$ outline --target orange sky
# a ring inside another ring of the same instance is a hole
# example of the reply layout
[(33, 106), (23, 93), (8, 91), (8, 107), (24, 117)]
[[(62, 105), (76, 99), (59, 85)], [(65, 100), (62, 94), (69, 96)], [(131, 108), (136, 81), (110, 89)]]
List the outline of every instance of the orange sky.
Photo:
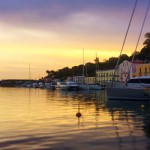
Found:
[[(7, 0), (7, 2), (3, 0), (0, 3), (0, 79), (25, 79), (29, 78), (29, 63), (31, 70), (31, 79), (37, 79), (46, 75), (46, 70), (56, 70), (67, 66), (71, 67), (82, 63), (82, 51), (84, 47), (85, 62), (93, 62), (97, 52), (100, 62), (113, 56), (117, 57), (119, 54), (132, 11), (134, 3), (129, 0), (125, 2), (121, 2), (117, 0), (110, 1), (106, 0), (99, 1), (95, 0), (91, 1), (87, 0), (87, 3), (76, 0), (69, 2), (65, 0), (55, 2), (36, 0), (26, 1), (20, 0)], [(134, 51), (140, 29), (147, 4), (147, 0), (144, 0), (144, 3), (139, 2), (137, 6), (133, 22), (131, 27), (129, 33), (123, 53), (130, 55)], [(140, 42), (138, 50), (142, 49), (144, 38), (144, 34), (148, 31), (150, 24), (149, 20), (147, 18)]]

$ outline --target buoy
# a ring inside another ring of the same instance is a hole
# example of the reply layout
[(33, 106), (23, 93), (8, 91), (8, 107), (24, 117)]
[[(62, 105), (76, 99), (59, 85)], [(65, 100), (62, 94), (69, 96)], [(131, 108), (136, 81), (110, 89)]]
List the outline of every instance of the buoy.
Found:
[(82, 115), (79, 111), (77, 114), (76, 112), (76, 117), (80, 118)]
[(142, 109), (146, 108), (145, 107), (142, 103), (141, 108)]

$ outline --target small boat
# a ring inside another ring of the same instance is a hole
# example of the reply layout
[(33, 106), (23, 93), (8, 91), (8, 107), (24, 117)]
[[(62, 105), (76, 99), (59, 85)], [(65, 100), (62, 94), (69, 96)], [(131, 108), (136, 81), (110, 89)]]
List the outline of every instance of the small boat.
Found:
[(57, 82), (57, 88), (64, 90), (78, 90), (79, 88), (79, 87), (76, 83), (71, 81), (66, 81), (68, 82)]
[(32, 85), (33, 88), (38, 88), (38, 86), (39, 88), (38, 83), (34, 82)]
[(39, 88), (44, 88), (45, 87), (45, 83), (41, 82), (39, 82)]
[[(82, 75), (83, 79), (82, 83), (78, 84), (79, 86), (79, 90), (100, 90), (105, 89), (105, 86), (101, 84), (94, 83), (90, 84), (92, 83), (84, 83), (85, 74), (84, 76), (85, 73), (84, 72), (85, 69), (84, 68), (85, 67), (84, 62), (84, 48), (83, 50), (83, 77)], [(97, 53), (96, 56), (96, 60), (95, 58), (96, 66), (96, 70), (97, 68), (97, 62), (99, 62), (99, 58), (97, 57)]]
[(46, 89), (50, 89), (55, 90), (56, 86), (55, 88), (55, 83), (47, 82), (45, 84)]

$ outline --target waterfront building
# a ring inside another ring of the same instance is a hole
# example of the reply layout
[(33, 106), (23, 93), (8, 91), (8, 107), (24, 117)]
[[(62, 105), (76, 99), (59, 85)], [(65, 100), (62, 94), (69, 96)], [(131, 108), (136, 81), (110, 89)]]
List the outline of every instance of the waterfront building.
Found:
[(150, 76), (150, 63), (146, 63), (148, 64), (138, 64), (136, 67), (136, 71), (133, 75), (134, 77), (143, 76)]
[(96, 82), (96, 77), (85, 77), (85, 83), (88, 84), (95, 84)]
[[(115, 70), (116, 69), (111, 69), (107, 70), (100, 70), (96, 71), (96, 82), (98, 83), (102, 83), (110, 81), (112, 81)], [(118, 73), (116, 70), (116, 72), (115, 75), (116, 73), (115, 77), (115, 81), (118, 81)]]
[(103, 83), (108, 81), (112, 81), (114, 73), (115, 72), (115, 74), (114, 81), (122, 82), (126, 82), (127, 78), (130, 79), (137, 76), (148, 75), (150, 75), (150, 64), (144, 64), (144, 63), (140, 61), (136, 61), (131, 64), (132, 63), (126, 60), (125, 60), (121, 63), (119, 64), (116, 70), (116, 72), (115, 69), (105, 70), (100, 70), (96, 71), (96, 82), (99, 83)]
[(119, 81), (121, 82), (125, 82), (128, 76), (129, 79), (130, 78), (132, 77), (132, 70), (133, 72), (132, 68), (133, 69), (130, 62), (126, 60), (125, 60), (119, 65), (117, 71), (118, 69)]
[(114, 71), (115, 73), (114, 81), (121, 82), (126, 82), (127, 78), (130, 79), (134, 77), (143, 76), (143, 75), (145, 76), (150, 75), (150, 63), (148, 64), (143, 63), (145, 62), (137, 61), (133, 62), (131, 66), (131, 62), (124, 60), (117, 68), (115, 72), (115, 69), (101, 70), (97, 70), (96, 72), (96, 76), (90, 77), (79, 76), (69, 77), (74, 81), (80, 83), (92, 84), (99, 83), (103, 83), (112, 81), (114, 75)]
[(139, 65), (143, 65), (144, 63), (140, 61), (136, 61), (131, 64), (132, 63), (126, 60), (124, 60), (118, 67), (117, 71), (119, 76), (119, 81), (122, 82), (126, 82), (127, 78), (130, 79), (136, 76), (140, 76), (138, 75), (137, 74), (137, 68)]

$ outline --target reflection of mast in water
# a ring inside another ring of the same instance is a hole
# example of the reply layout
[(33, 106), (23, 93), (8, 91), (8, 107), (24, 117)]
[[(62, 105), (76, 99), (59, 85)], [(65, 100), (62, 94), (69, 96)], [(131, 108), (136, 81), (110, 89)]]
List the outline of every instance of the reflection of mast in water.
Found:
[(118, 139), (119, 146), (119, 150), (121, 150), (121, 145), (122, 141), (120, 137), (119, 136), (118, 127), (115, 125), (118, 123), (115, 123), (114, 113), (112, 109), (111, 114), (112, 118), (112, 122), (116, 132), (116, 136)]
[(29, 64), (29, 80), (31, 80), (31, 73), (30, 66), (30, 62)]
[[(120, 126), (118, 122), (118, 118), (116, 119), (115, 120), (115, 115), (113, 111), (113, 109), (111, 112), (112, 122), (116, 132), (115, 131), (116, 135), (117, 139), (118, 139), (119, 149), (121, 150), (123, 147), (123, 136), (121, 139), (121, 136), (119, 134), (119, 126)], [(129, 121), (129, 115), (127, 110), (125, 110), (125, 115), (123, 113), (123, 116), (125, 116), (126, 123), (127, 127), (128, 127), (129, 137), (131, 138), (132, 144), (132, 149), (135, 150), (136, 150), (136, 139), (134, 135), (133, 136), (133, 131)]]
[(130, 125), (130, 123), (128, 117), (129, 116), (127, 110), (126, 113), (126, 119), (129, 131), (129, 134), (132, 138), (134, 144), (133, 145), (134, 150), (136, 150), (135, 146), (136, 142), (135, 137), (133, 135), (133, 131)]
[(30, 106), (31, 98), (31, 88), (27, 88), (28, 90), (28, 112), (30, 110)]

